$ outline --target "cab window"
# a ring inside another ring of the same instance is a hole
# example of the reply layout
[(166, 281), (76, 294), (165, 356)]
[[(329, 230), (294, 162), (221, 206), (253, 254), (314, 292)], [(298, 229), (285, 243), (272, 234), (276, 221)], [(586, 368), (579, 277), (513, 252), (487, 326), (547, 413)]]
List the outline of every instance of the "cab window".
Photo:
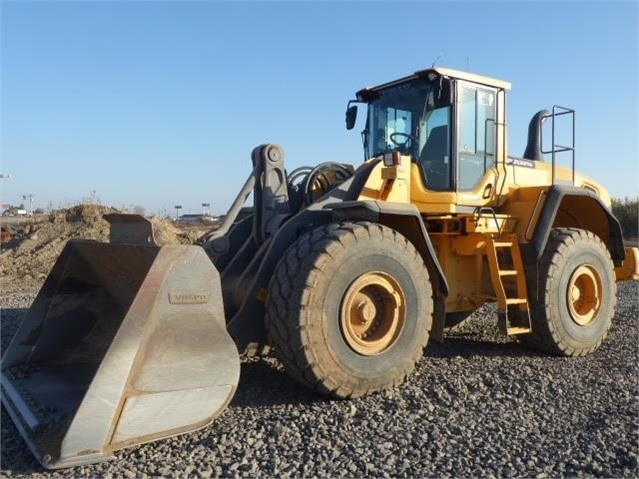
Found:
[(418, 160), (423, 174), (425, 183), (429, 188), (442, 191), (451, 189), (452, 169), (450, 147), (451, 143), (450, 136), (451, 107), (445, 107), (425, 112), (419, 122), (420, 140)]
[(495, 92), (492, 90), (470, 85), (460, 84), (458, 99), (459, 116), (458, 139), (458, 190), (470, 190), (474, 188), (487, 170), (495, 166), (495, 121), (496, 115)]
[(385, 140), (387, 145), (395, 145), (398, 143), (405, 143), (412, 133), (412, 113), (413, 112), (394, 108), (387, 108), (387, 127), (385, 131), (386, 136)]

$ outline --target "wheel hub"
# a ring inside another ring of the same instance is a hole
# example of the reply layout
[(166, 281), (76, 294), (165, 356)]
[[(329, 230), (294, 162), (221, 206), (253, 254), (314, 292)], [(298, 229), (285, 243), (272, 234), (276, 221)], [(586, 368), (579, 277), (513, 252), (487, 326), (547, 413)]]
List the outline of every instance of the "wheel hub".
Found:
[(359, 322), (362, 324), (367, 324), (373, 321), (377, 313), (375, 305), (369, 298), (365, 297), (365, 299), (362, 299), (357, 305), (356, 310), (354, 313), (359, 316)]
[(350, 285), (343, 298), (341, 312), (340, 324), (343, 336), (348, 345), (357, 353), (367, 356), (379, 354), (389, 348), (396, 340), (403, 326), (405, 319), (405, 296), (398, 283), (388, 274), (381, 272), (370, 272), (359, 277)]
[(575, 323), (581, 326), (587, 325), (593, 321), (597, 314), (602, 303), (602, 296), (604, 293), (600, 276), (596, 269), (590, 265), (582, 265), (575, 270), (571, 276), (566, 294), (567, 305), (572, 319)]

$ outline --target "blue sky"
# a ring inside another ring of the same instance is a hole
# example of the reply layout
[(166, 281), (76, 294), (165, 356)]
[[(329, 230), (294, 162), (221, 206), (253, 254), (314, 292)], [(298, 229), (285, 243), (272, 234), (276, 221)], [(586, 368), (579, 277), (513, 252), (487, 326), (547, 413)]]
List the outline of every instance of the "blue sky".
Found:
[(438, 56), (437, 65), (463, 69), (510, 81), (514, 86), (509, 95), (509, 154), (523, 154), (528, 121), (537, 110), (559, 104), (577, 109), (577, 168), (605, 185), (614, 197), (638, 195), (638, 2), (202, 2), (38, 2), (4, 1), (0, 4), (1, 23), (0, 172), (13, 177), (2, 181), (2, 203), (20, 203), (24, 194), (34, 194), (34, 207), (69, 206), (93, 195), (114, 207), (142, 205), (148, 213), (172, 212), (175, 204), (183, 205), (182, 213), (200, 212), (202, 202), (209, 202), (213, 213), (224, 213), (249, 173), (251, 148), (266, 141), (283, 145), (288, 169), (330, 160), (358, 164), (363, 160), (358, 126), (353, 132), (344, 130), (344, 107), (358, 89), (406, 75), (431, 65)]

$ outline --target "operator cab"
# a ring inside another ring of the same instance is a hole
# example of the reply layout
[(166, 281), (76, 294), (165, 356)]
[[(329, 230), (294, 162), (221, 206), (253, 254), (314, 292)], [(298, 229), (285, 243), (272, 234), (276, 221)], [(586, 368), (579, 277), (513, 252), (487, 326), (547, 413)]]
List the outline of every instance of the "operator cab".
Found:
[[(504, 153), (503, 148), (497, 149), (497, 145), (505, 140), (503, 129), (504, 117), (505, 90), (510, 88), (510, 83), (464, 72), (441, 68), (418, 71), (414, 75), (375, 87), (363, 89), (357, 93), (357, 100), (349, 102), (346, 117), (347, 129), (353, 128), (358, 107), (351, 103), (367, 103), (367, 117), (362, 136), (366, 160), (381, 156), (386, 153), (398, 151), (403, 155), (408, 155), (419, 167), (424, 187), (429, 191), (440, 192), (468, 192), (479, 189), (481, 194), (486, 174), (495, 167)], [(491, 184), (491, 194), (494, 189), (494, 180)]]

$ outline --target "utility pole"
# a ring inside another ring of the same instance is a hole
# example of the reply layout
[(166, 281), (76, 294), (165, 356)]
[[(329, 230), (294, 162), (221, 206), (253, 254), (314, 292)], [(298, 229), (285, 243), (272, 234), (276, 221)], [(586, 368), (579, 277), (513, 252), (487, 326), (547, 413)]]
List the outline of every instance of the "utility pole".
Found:
[[(13, 176), (10, 174), (0, 174), (0, 180), (10, 179)], [(0, 201), (2, 198), (2, 189), (0, 189)]]
[(23, 200), (25, 200), (29, 199), (29, 211), (28, 213), (31, 217), (33, 214), (33, 209), (32, 207), (34, 198), (33, 194), (27, 194), (29, 195), (24, 195), (22, 196)]

